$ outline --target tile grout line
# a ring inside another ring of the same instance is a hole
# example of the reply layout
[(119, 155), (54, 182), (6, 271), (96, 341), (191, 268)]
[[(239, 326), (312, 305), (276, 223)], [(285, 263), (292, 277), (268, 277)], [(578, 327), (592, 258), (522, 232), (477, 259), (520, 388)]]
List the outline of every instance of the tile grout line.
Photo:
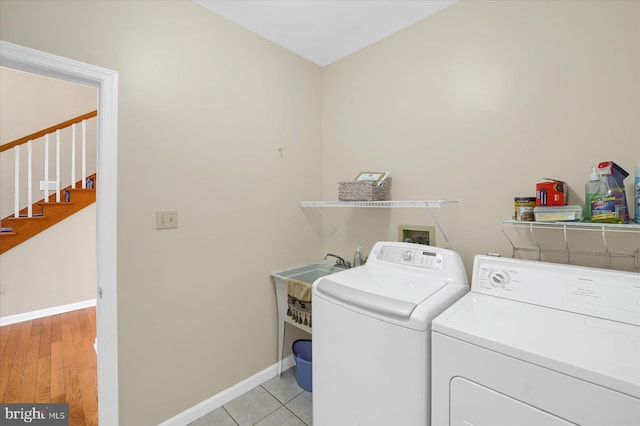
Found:
[(307, 424), (306, 421), (300, 417), (285, 405), (283, 405), (285, 409), (286, 409), (293, 415), (300, 420), (303, 424), (308, 426), (308, 422)]
[(256, 421), (251, 424), (255, 425), (259, 423), (268, 417), (273, 414), (281, 408), (284, 407), (284, 403), (283, 405), (280, 400), (261, 384), (258, 386), (260, 387), (269, 395), (277, 401), (277, 402), (281, 405), (275, 409)]
[(277, 396), (270, 392), (267, 388), (263, 386), (263, 384), (258, 385), (261, 386), (266, 392), (277, 400), (280, 404), (284, 406), (292, 401), (299, 396), (305, 391), (303, 390), (302, 390), (294, 396), (285, 402), (281, 402), (278, 398)]
[(284, 408), (296, 418), (300, 420), (304, 425), (308, 425), (304, 420), (289, 409), (286, 405), (291, 402), (305, 392), (302, 390), (284, 403), (282, 402), (262, 384), (258, 385), (261, 387), (280, 404), (280, 406), (268, 414), (256, 421), (253, 425), (257, 424), (266, 418), (273, 414), (281, 408)]
[(238, 426), (239, 426), (239, 424), (236, 420), (226, 408), (225, 408), (223, 404), (221, 407), (233, 422)]

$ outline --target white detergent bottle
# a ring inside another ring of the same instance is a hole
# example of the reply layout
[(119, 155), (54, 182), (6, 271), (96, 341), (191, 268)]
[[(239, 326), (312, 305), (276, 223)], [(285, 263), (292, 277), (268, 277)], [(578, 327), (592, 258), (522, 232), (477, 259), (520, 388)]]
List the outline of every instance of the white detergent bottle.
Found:
[(353, 263), (353, 267), (361, 266), (362, 264), (361, 247), (357, 247), (356, 251), (354, 255)]
[(589, 222), (591, 219), (591, 203), (593, 199), (599, 194), (605, 194), (607, 190), (606, 182), (604, 182), (594, 166), (591, 174), (590, 179), (585, 185), (585, 197), (584, 220)]

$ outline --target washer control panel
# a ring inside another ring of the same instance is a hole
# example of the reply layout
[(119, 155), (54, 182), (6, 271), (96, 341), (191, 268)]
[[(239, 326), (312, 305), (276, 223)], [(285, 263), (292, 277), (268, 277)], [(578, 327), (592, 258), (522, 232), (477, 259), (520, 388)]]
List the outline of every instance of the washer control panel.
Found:
[(376, 259), (382, 261), (413, 266), (423, 268), (442, 271), (444, 268), (444, 258), (442, 254), (435, 251), (405, 247), (393, 246), (382, 246), (377, 254)]

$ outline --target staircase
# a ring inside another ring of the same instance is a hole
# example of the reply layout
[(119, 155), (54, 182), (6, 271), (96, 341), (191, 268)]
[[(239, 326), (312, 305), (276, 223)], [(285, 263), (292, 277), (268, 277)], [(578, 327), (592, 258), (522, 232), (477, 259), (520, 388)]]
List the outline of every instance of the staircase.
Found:
[[(14, 217), (14, 215), (4, 218), (0, 222), (2, 228), (12, 228), (12, 232), (0, 232), (0, 254), (4, 253), (25, 241), (95, 202), (96, 198), (95, 186), (91, 189), (84, 189), (80, 188), (82, 182), (78, 181), (75, 188), (68, 187), (63, 190), (64, 195), (68, 192), (70, 201), (55, 202), (56, 194), (50, 194), (48, 202), (41, 200), (33, 204), (33, 217), (27, 217), (27, 208), (21, 210), (19, 218)], [(89, 177), (94, 183), (96, 180), (96, 174)]]
[[(14, 156), (15, 193), (13, 214), (0, 220), (0, 255), (32, 237), (88, 206), (96, 201), (95, 183), (96, 175), (87, 173), (86, 146), (88, 142), (95, 145), (95, 141), (87, 141), (86, 128), (87, 121), (98, 116), (95, 110), (8, 143), (0, 145), (0, 154)], [(61, 161), (61, 145), (65, 145), (69, 157), (71, 179), (66, 181), (73, 184), (61, 189), (62, 178)], [(44, 192), (44, 198), (32, 204), (33, 180), (37, 181), (39, 177), (44, 179), (39, 181)], [(81, 147), (76, 149), (76, 124), (81, 124)], [(76, 182), (76, 159), (80, 159), (82, 180)], [(35, 164), (33, 152), (37, 149), (42, 151), (39, 158), (44, 158), (43, 164)], [(50, 155), (49, 142), (50, 137), (55, 138), (55, 146), (54, 155)], [(44, 167), (44, 172), (34, 178), (34, 169), (43, 170), (39, 167)], [(26, 174), (20, 157), (26, 154)], [(2, 178), (9, 182), (8, 171), (3, 170)], [(55, 160), (50, 174), (50, 157), (55, 157)], [(3, 185), (3, 197), (10, 189)], [(26, 208), (19, 200), (27, 199)], [(65, 130), (64, 141), (61, 131)], [(48, 187), (54, 185), (55, 189)], [(5, 210), (4, 214), (10, 213)]]

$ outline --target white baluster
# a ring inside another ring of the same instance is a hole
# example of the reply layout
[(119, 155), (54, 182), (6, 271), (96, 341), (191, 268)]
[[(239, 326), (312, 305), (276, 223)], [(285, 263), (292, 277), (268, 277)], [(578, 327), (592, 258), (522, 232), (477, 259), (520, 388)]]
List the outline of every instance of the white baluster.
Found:
[(72, 131), (72, 137), (71, 158), (71, 187), (76, 189), (76, 125), (75, 123), (71, 125)]
[(48, 184), (49, 178), (49, 134), (46, 134), (45, 137), (44, 160), (44, 202), (48, 202), (49, 194)]
[(27, 187), (28, 191), (27, 198), (27, 217), (33, 217), (32, 207), (33, 201), (33, 188), (32, 179), (33, 181), (32, 172), (32, 140), (27, 141), (27, 149), (28, 161), (27, 168), (28, 166), (27, 175)]
[(56, 132), (56, 202), (61, 202), (60, 185), (60, 131), (59, 128)]
[(82, 178), (81, 176), (82, 182), (82, 188), (85, 189), (86, 187), (86, 176), (87, 178), (86, 169), (86, 120), (83, 120), (82, 123)]
[(15, 152), (14, 156), (15, 162), (15, 180), (14, 187), (15, 191), (14, 196), (14, 217), (19, 218), (19, 209), (20, 211), (19, 202), (19, 198), (20, 193), (19, 192), (20, 160), (20, 149), (19, 145), (15, 147), (14, 152)]

